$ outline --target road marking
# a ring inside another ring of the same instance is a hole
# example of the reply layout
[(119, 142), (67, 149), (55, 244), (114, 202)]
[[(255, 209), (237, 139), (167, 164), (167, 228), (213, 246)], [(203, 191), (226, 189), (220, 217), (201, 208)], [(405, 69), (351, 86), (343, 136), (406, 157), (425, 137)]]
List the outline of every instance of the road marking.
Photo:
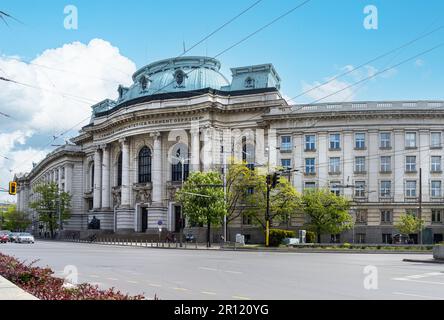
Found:
[(439, 272), (431, 272), (429, 273), (419, 274), (415, 275), (411, 275), (403, 277), (396, 278), (392, 278), (392, 280), (401, 281), (405, 281), (420, 282), (427, 283), (444, 284), (444, 283), (440, 282), (427, 281), (421, 280), (415, 280), (418, 279), (422, 279), (430, 277), (439, 276), (444, 275), (443, 273)]
[(246, 300), (250, 300), (250, 298), (242, 296), (235, 296), (237, 295), (231, 297), (235, 299)]
[(171, 288), (178, 291), (190, 291), (188, 289), (184, 288), (176, 287)]
[(89, 275), (89, 277), (94, 278), (99, 278), (99, 276), (97, 275)]
[(218, 271), (218, 269), (206, 267), (200, 267), (198, 268), (202, 270), (213, 271)]
[(444, 298), (438, 297), (429, 296), (414, 294), (399, 292), (394, 292), (391, 294), (398, 295), (409, 296), (413, 297), (417, 297), (427, 299), (444, 300)]
[(162, 285), (158, 284), (149, 283), (149, 286), (156, 287), (162, 287), (160, 286)]
[(140, 282), (137, 281), (127, 280), (128, 283), (138, 284)]
[(236, 271), (230, 271), (228, 270), (223, 272), (234, 274), (241, 274), (244, 272)]
[(107, 278), (107, 280), (115, 281), (119, 281), (118, 280), (117, 278)]
[(211, 295), (216, 295), (216, 293), (207, 291), (201, 291), (202, 294)]

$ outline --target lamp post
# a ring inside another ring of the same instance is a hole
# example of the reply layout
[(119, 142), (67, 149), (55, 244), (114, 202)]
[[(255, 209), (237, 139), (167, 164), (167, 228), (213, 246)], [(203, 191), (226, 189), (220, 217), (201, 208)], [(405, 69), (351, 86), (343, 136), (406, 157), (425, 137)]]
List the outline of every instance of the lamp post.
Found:
[[(176, 159), (177, 161), (181, 163), (181, 189), (183, 189), (184, 181), (184, 167), (185, 161), (189, 161), (190, 159), (188, 158), (172, 156), (172, 158)], [(183, 213), (183, 209), (181, 209), (180, 214), (180, 228), (179, 232), (180, 242), (180, 247), (184, 246), (183, 245), (183, 230), (184, 224)]]

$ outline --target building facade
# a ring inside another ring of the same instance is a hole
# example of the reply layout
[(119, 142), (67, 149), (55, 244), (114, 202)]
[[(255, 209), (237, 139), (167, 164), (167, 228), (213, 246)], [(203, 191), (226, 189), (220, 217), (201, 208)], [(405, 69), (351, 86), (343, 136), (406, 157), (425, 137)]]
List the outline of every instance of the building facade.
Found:
[[(191, 171), (220, 170), (228, 157), (242, 159), (258, 167), (287, 167), (293, 169), (288, 177), (299, 191), (309, 188), (326, 187), (351, 199), (353, 204), (352, 213), (356, 221), (355, 228), (341, 235), (333, 235), (334, 240), (371, 243), (389, 242), (396, 232), (394, 225), (402, 213), (420, 214), (428, 226), (422, 235), (425, 242), (442, 241), (444, 230), (442, 223), (444, 206), (443, 202), (442, 145), (444, 101), (363, 102), (304, 105), (289, 105), (280, 93), (280, 77), (271, 64), (233, 68), (231, 82), (221, 74), (219, 61), (206, 57), (182, 57), (155, 62), (137, 71), (133, 76), (133, 85), (127, 88), (120, 85), (118, 100), (105, 100), (93, 106), (91, 120), (70, 143), (55, 150), (28, 173), (15, 177), (19, 184), (18, 208), (32, 213), (27, 206), (34, 196), (32, 187), (43, 181), (57, 182), (61, 190), (69, 191), (73, 197), (72, 217), (63, 227), (68, 230), (84, 230), (93, 217), (100, 219), (100, 229), (118, 232), (157, 232), (159, 223), (171, 232), (179, 231), (181, 208), (175, 201), (175, 194)], [(261, 241), (262, 233), (246, 219), (240, 217), (229, 225), (231, 238), (237, 233), (245, 234), (252, 241)], [(284, 226), (299, 230), (304, 223), (304, 218), (296, 218)], [(330, 234), (322, 240), (330, 242)]]

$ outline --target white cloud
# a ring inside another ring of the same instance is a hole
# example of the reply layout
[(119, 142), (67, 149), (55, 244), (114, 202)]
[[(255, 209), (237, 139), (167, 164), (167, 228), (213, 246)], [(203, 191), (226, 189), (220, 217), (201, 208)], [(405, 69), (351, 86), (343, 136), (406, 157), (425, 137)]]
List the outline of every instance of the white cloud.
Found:
[(305, 82), (302, 83), (302, 88), (303, 92), (310, 91), (305, 94), (313, 100), (318, 100), (323, 99), (318, 103), (327, 102), (345, 102), (353, 100), (355, 96), (355, 91), (354, 93), (353, 88), (349, 88), (350, 83), (336, 79), (327, 79), (328, 83), (322, 86), (320, 82), (316, 82), (309, 84)]
[[(0, 93), (0, 105), (5, 106), (2, 111), (13, 116), (21, 121), (20, 125), (35, 130), (50, 132), (57, 131), (62, 131), (73, 126), (89, 116), (90, 112), (90, 106), (106, 98), (115, 98), (117, 94), (117, 88), (119, 83), (126, 85), (131, 84), (131, 75), (136, 69), (135, 63), (121, 55), (118, 48), (112, 46), (109, 42), (99, 39), (93, 39), (87, 44), (76, 42), (66, 44), (59, 48), (46, 50), (29, 64), (6, 57), (0, 57), (0, 67), (6, 77), (31, 86), (29, 87), (18, 85), (14, 83), (2, 83), (2, 89)], [(84, 122), (76, 127), (77, 130), (86, 123)]]
[(420, 67), (424, 66), (425, 62), (425, 61), (421, 59), (417, 59), (415, 62), (415, 66), (418, 67)]
[[(46, 135), (58, 134), (78, 124), (75, 129), (79, 129), (89, 121), (83, 119), (89, 118), (91, 111), (90, 107), (95, 103), (107, 98), (116, 98), (118, 84), (131, 85), (131, 76), (136, 70), (135, 64), (129, 59), (121, 54), (118, 48), (113, 46), (109, 42), (99, 39), (93, 39), (87, 44), (76, 42), (66, 44), (58, 48), (49, 49), (40, 54), (29, 64), (24, 62), (17, 56), (0, 56), (0, 76), (25, 84), (25, 86), (9, 82), (0, 81), (0, 104), (2, 112), (11, 115), (13, 119), (0, 116), (0, 156), (6, 156), (9, 160), (0, 157), (0, 185), (5, 188), (12, 177), (13, 173), (29, 171), (32, 167), (32, 162), (39, 162), (49, 150), (42, 150), (43, 145), (29, 144), (30, 139), (33, 134)], [(5, 193), (0, 193), (0, 200), (8, 198)]]

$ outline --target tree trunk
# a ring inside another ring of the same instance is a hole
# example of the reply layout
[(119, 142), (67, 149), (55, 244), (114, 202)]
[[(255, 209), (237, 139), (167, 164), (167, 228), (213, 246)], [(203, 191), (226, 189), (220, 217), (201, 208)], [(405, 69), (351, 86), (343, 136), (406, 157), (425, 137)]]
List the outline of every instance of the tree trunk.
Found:
[(211, 223), (209, 221), (207, 224), (207, 247), (211, 247), (210, 234)]
[(320, 243), (321, 243), (321, 234), (319, 228), (317, 231), (317, 242)]

